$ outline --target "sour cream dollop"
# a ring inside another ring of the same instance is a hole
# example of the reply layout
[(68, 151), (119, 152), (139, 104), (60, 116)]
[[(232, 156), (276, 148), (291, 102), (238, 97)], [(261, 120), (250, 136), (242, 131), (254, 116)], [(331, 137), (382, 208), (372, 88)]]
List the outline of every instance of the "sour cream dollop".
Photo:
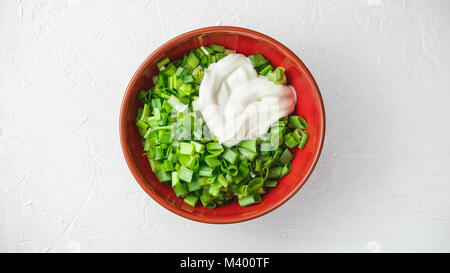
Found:
[(258, 75), (247, 57), (241, 54), (229, 54), (218, 62), (211, 64), (205, 72), (199, 91), (199, 106), (203, 117), (211, 132), (217, 137), (219, 142), (230, 147), (235, 145), (244, 140), (259, 137), (267, 133), (271, 125), (281, 118), (291, 113), (295, 109), (296, 97), (295, 92), (292, 87), (271, 82), (266, 78)]

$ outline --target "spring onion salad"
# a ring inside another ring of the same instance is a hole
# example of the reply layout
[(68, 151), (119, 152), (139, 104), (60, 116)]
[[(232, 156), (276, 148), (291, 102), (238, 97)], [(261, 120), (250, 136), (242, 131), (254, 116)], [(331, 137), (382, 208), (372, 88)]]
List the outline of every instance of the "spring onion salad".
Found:
[[(261, 54), (251, 55), (247, 57), (223, 46), (213, 44), (208, 47), (204, 46), (186, 53), (182, 60), (171, 61), (168, 57), (156, 63), (159, 73), (153, 78), (154, 87), (141, 91), (138, 96), (143, 105), (138, 111), (136, 124), (142, 139), (142, 145), (151, 167), (159, 181), (172, 188), (177, 196), (183, 198), (186, 203), (193, 207), (200, 203), (206, 208), (215, 208), (237, 199), (242, 207), (261, 202), (261, 197), (268, 189), (276, 187), (279, 179), (285, 176), (291, 171), (294, 154), (291, 150), (296, 147), (303, 150), (309, 137), (307, 123), (302, 117), (295, 115), (288, 115), (294, 111), (296, 97), (292, 88), (288, 86), (284, 67), (275, 67)], [(273, 105), (279, 106), (277, 111), (267, 111)]]

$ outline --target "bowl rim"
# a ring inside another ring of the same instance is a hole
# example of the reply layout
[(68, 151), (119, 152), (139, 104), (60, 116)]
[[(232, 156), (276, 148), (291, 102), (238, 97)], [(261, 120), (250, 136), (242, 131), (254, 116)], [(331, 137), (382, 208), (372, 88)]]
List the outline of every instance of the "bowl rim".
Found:
[[(187, 219), (199, 222), (213, 224), (231, 224), (251, 220), (264, 215), (274, 210), (282, 205), (292, 198), (308, 180), (316, 166), (324, 144), (326, 119), (325, 114), (324, 105), (321, 93), (317, 84), (310, 71), (297, 55), (285, 46), (276, 40), (262, 33), (246, 28), (231, 26), (210, 26), (189, 31), (175, 37), (166, 42), (151, 53), (142, 63), (136, 71), (127, 86), (121, 105), (119, 120), (119, 129), (121, 146), (127, 165), (135, 179), (144, 191), (159, 204), (170, 211), (178, 215)], [(215, 31), (230, 31), (243, 33), (257, 36), (279, 48), (285, 55), (295, 60), (301, 67), (305, 73), (305, 75), (312, 85), (317, 94), (319, 101), (319, 106), (322, 117), (322, 129), (319, 135), (320, 138), (319, 147), (315, 153), (313, 163), (309, 168), (306, 175), (298, 181), (295, 189), (269, 207), (246, 216), (239, 216), (227, 219), (216, 219), (190, 213), (166, 203), (164, 199), (150, 189), (146, 182), (142, 179), (132, 161), (131, 151), (128, 150), (126, 140), (126, 120), (125, 118), (131, 96), (131, 88), (135, 83), (138, 77), (143, 71), (151, 60), (162, 53), (166, 47), (180, 40), (193, 36), (207, 32), (213, 32)]]

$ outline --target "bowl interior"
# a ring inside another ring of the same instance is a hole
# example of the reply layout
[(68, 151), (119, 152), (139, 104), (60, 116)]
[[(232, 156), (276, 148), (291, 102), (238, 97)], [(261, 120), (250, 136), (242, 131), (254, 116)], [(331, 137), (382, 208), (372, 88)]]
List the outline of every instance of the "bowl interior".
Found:
[[(262, 34), (246, 29), (230, 27), (212, 27), (189, 32), (171, 40), (154, 52), (141, 66), (134, 76), (128, 87), (122, 106), (121, 117), (121, 135), (122, 147), (128, 164), (133, 174), (143, 189), (159, 203), (173, 212), (193, 220), (212, 223), (229, 223), (247, 220), (260, 216), (279, 206), (296, 193), (306, 181), (313, 169), (319, 156), (323, 142), (324, 134), (324, 114), (323, 105), (319, 90), (308, 70), (298, 58), (289, 50), (274, 40)], [(156, 63), (167, 56), (172, 60), (182, 58), (187, 51), (209, 44), (220, 44), (246, 55), (261, 53), (269, 59), (274, 65), (285, 67), (288, 83), (295, 88), (297, 95), (296, 113), (302, 116), (307, 120), (309, 127), (307, 131), (311, 136), (304, 150), (295, 150), (295, 157), (292, 170), (288, 175), (279, 181), (278, 187), (269, 190), (262, 198), (262, 203), (243, 208), (235, 202), (213, 209), (205, 209), (199, 204), (195, 209), (188, 205), (180, 198), (176, 197), (172, 189), (159, 182), (151, 170), (148, 160), (145, 156), (138, 131), (135, 125), (135, 120), (138, 108), (142, 106), (138, 99), (138, 92), (143, 89), (147, 90), (153, 85), (152, 78), (157, 72)]]

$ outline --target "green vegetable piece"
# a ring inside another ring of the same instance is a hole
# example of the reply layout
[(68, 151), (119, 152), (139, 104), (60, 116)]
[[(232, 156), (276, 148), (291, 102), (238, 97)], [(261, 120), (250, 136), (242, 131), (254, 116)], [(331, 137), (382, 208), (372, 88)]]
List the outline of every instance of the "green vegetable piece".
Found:
[(193, 207), (195, 207), (197, 203), (199, 198), (196, 196), (189, 194), (184, 198), (184, 202), (188, 204)]
[(215, 51), (217, 52), (221, 52), (221, 53), (225, 51), (225, 46), (213, 44), (209, 46), (211, 47), (210, 48)]
[(277, 67), (275, 70), (267, 74), (267, 77), (268, 79), (276, 84), (286, 84), (287, 80), (286, 79), (285, 72), (284, 68), (280, 67)]
[(293, 131), (292, 130), (291, 134), (297, 142), (300, 142), (301, 139), (303, 134), (303, 131), (299, 130), (301, 129), (297, 129)]
[(180, 67), (177, 68), (176, 73), (175, 72), (176, 77), (180, 77), (185, 69), (185, 68), (180, 66)]
[(264, 179), (261, 177), (258, 177), (251, 179), (248, 184), (249, 191), (254, 192), (260, 191), (258, 190), (263, 187), (264, 183)]
[(176, 110), (178, 112), (184, 112), (187, 108), (188, 107), (187, 105), (182, 103), (176, 96), (172, 95), (169, 99), (168, 102), (172, 108)]
[(200, 197), (200, 201), (201, 200), (203, 206), (206, 208), (209, 203), (215, 198), (206, 191), (205, 192), (204, 191)]
[(238, 170), (239, 174), (243, 177), (247, 177), (249, 173), (250, 169), (248, 167), (247, 163), (243, 161), (241, 161), (241, 163), (239, 165)]
[(295, 139), (291, 133), (289, 134), (287, 134), (284, 140), (285, 145), (290, 148), (292, 148), (299, 144), (299, 142)]
[(206, 144), (206, 148), (208, 151), (212, 151), (223, 150), (223, 148), (221, 144), (216, 142), (211, 142)]
[(187, 83), (183, 83), (179, 89), (180, 93), (181, 95), (181, 93), (185, 95), (189, 95), (193, 92), (192, 85)]
[(157, 67), (161, 72), (162, 67), (163, 67), (170, 62), (170, 60), (167, 56), (166, 58), (157, 63)]
[(205, 149), (205, 145), (202, 144), (195, 141), (191, 141), (191, 144), (194, 145), (195, 151), (198, 153), (204, 153)]
[(239, 204), (241, 207), (245, 207), (249, 205), (261, 202), (261, 197), (259, 195), (255, 194), (250, 194), (238, 200)]
[(239, 147), (238, 150), (243, 157), (248, 159), (248, 160), (252, 161), (259, 155), (256, 153), (241, 147)]
[(256, 55), (252, 55), (248, 56), (249, 59), (251, 63), (254, 68), (257, 68), (266, 64), (269, 61), (261, 54), (254, 54)]
[(166, 182), (171, 180), (171, 176), (167, 173), (160, 170), (155, 173), (155, 174), (159, 181), (162, 182)]
[(193, 75), (194, 81), (198, 84), (200, 84), (203, 78), (204, 73), (202, 68), (203, 67), (199, 66), (192, 72), (192, 77)]
[(189, 55), (188, 56), (187, 60), (187, 64), (193, 69), (197, 67), (199, 63), (199, 60), (192, 51), (191, 51)]
[(291, 171), (292, 167), (291, 163), (289, 161), (289, 163), (283, 166), (280, 174), (280, 178), (284, 177), (285, 176)]
[(148, 128), (148, 124), (142, 120), (138, 120), (136, 123), (137, 127), (141, 128), (142, 129), (146, 129)]
[(190, 83), (194, 82), (194, 79), (192, 75), (186, 75), (182, 76), (182, 81), (185, 83)]
[(192, 180), (191, 183), (187, 183), (187, 187), (189, 192), (194, 192), (192, 191), (200, 190), (202, 187), (199, 182), (199, 179), (195, 179), (197, 180)]
[(188, 183), (192, 181), (193, 171), (189, 169), (184, 166), (181, 166), (178, 172), (178, 176), (180, 180), (187, 182), (189, 182)]
[(164, 75), (169, 76), (175, 75), (177, 69), (171, 62), (163, 72)]
[(269, 142), (271, 141), (265, 141), (260, 144), (260, 151), (263, 152), (271, 151), (275, 150), (271, 143)]
[(171, 174), (172, 187), (173, 187), (180, 182), (178, 175), (178, 172), (177, 171), (173, 171)]
[(220, 160), (219, 160), (215, 157), (205, 157), (205, 161), (207, 165), (214, 168), (220, 165), (221, 164)]
[(218, 183), (224, 187), (228, 187), (228, 186), (232, 181), (227, 180), (221, 173), (217, 178)]
[(274, 180), (266, 180), (264, 183), (264, 187), (272, 188), (277, 186), (278, 185), (278, 181)]
[(281, 177), (281, 174), (283, 167), (279, 166), (277, 167), (272, 168), (269, 170), (268, 177), (270, 179), (277, 179)]
[(298, 147), (300, 149), (304, 149), (305, 146), (309, 138), (309, 134), (307, 132), (303, 132), (303, 134)]
[(192, 170), (197, 170), (199, 166), (199, 163), (198, 156), (193, 155), (189, 155), (179, 154), (178, 157), (178, 161), (185, 167)]
[(269, 73), (273, 71), (273, 68), (271, 64), (269, 64), (265, 66), (259, 73), (260, 75), (265, 76)]
[(195, 150), (194, 145), (192, 143), (188, 143), (182, 142), (180, 144), (180, 154), (189, 155), (190, 155), (194, 154)]
[(174, 170), (174, 166), (172, 161), (168, 160), (164, 160), (162, 164), (161, 165), (161, 171), (164, 172), (169, 172)]
[(219, 195), (220, 191), (220, 189), (222, 186), (220, 183), (216, 182), (212, 184), (211, 184), (209, 188), (208, 193), (214, 197), (216, 197)]
[(142, 112), (140, 120), (143, 120), (144, 121), (149, 117), (150, 113), (150, 106), (149, 104), (145, 104)]
[(227, 55), (236, 53), (236, 50), (229, 49), (225, 49), (224, 53)]
[(210, 55), (210, 52), (207, 50), (208, 49), (203, 46), (201, 46), (200, 49), (205, 55)]
[(201, 166), (199, 170), (199, 176), (205, 177), (209, 177), (213, 175), (213, 171), (214, 169), (210, 167), (206, 166)]
[(147, 138), (146, 140), (145, 138), (144, 147), (144, 151), (149, 151), (150, 149), (151, 142), (149, 138)]
[(236, 161), (238, 157), (238, 153), (237, 153), (231, 149), (226, 149), (222, 156), (223, 158), (232, 164), (234, 164)]
[(252, 152), (256, 153), (257, 151), (256, 144), (256, 140), (252, 139), (254, 140), (245, 140), (240, 143), (239, 146), (244, 148)]
[(290, 162), (291, 162), (294, 157), (292, 153), (288, 150), (290, 149), (285, 149), (278, 159), (280, 163), (284, 165)]
[(179, 197), (184, 196), (188, 194), (188, 190), (186, 184), (181, 182), (177, 184), (173, 187), (173, 189), (177, 197)]
[(289, 125), (294, 128), (303, 129), (308, 129), (308, 125), (306, 121), (300, 116), (289, 116)]
[(159, 130), (159, 144), (170, 144), (172, 140), (171, 132), (167, 130)]
[(262, 168), (262, 160), (259, 158), (257, 158), (254, 163), (254, 172), (261, 172)]
[(201, 57), (200, 60), (200, 66), (203, 68), (207, 68), (209, 66), (210, 62), (210, 58), (207, 56), (205, 55)]

